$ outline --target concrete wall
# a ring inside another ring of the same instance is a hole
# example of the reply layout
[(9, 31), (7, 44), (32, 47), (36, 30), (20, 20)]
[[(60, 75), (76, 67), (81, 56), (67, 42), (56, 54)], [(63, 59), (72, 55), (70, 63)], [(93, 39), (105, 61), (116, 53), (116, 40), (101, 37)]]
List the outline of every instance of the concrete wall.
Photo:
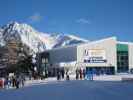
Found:
[(76, 53), (77, 55), (77, 50), (76, 46), (70, 46), (61, 48), (54, 49), (49, 51), (50, 55), (50, 63), (54, 64), (57, 63), (64, 62), (68, 62), (77, 60), (77, 56)]
[(102, 40), (97, 41), (90, 43), (78, 46), (77, 49), (77, 62), (82, 62), (84, 61), (83, 57), (84, 59), (84, 51), (86, 50), (97, 49), (101, 49), (105, 50), (105, 54), (107, 61), (108, 62), (102, 63), (87, 63), (87, 66), (95, 66), (99, 67), (102, 66), (100, 67), (105, 66), (115, 66), (115, 70), (116, 69), (117, 63), (116, 46), (116, 38), (114, 37), (110, 38), (109, 38)]
[(129, 44), (129, 69), (133, 68), (133, 44)]

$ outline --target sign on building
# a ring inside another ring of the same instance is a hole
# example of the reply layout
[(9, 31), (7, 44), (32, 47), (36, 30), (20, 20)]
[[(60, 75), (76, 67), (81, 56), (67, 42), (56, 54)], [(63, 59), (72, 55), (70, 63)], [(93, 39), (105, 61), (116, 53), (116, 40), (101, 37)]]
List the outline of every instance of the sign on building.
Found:
[(83, 56), (85, 56), (83, 58), (85, 63), (103, 63), (107, 62), (106, 57), (106, 53), (104, 49), (85, 49), (84, 52)]

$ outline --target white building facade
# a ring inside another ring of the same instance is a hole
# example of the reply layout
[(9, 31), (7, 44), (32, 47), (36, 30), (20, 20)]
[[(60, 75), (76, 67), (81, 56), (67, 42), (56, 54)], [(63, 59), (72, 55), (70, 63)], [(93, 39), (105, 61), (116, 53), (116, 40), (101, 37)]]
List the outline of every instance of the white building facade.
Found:
[[(40, 59), (48, 59), (47, 65), (47, 67), (45, 63), (45, 67), (52, 68), (56, 67), (54, 66), (61, 68), (59, 67), (67, 67), (71, 69), (73, 66), (73, 69), (76, 69), (76, 67), (82, 67), (86, 69), (87, 70), (94, 70), (97, 72), (104, 72), (107, 74), (114, 74), (117, 72), (127, 72), (131, 69), (133, 68), (133, 43), (123, 42), (118, 42), (116, 38), (117, 37), (111, 37), (109, 38), (100, 40), (82, 44), (70, 46), (63, 47), (57, 48), (43, 52), (44, 54), (48, 52), (49, 56), (44, 58), (43, 57)], [(44, 65), (43, 62), (40, 64)], [(59, 65), (62, 64), (62, 66)], [(64, 66), (63, 65), (64, 63)]]

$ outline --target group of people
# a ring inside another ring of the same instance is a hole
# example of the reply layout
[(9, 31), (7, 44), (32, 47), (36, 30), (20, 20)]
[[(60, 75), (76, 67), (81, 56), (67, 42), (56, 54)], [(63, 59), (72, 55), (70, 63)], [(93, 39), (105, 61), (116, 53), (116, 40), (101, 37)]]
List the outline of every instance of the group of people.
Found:
[(64, 79), (65, 73), (64, 69), (58, 69), (57, 72), (57, 80), (59, 80)]
[(65, 78), (66, 75), (66, 80), (70, 80), (69, 75), (69, 70), (60, 69), (58, 70), (57, 71), (57, 80), (60, 80)]
[(80, 69), (76, 69), (76, 80), (80, 79), (83, 80), (81, 79), (93, 80), (94, 73), (93, 70), (88, 70), (81, 68)]
[[(0, 87), (8, 89), (8, 88), (13, 87), (17, 89), (24, 86), (25, 80), (25, 75), (24, 74), (21, 74), (17, 75), (9, 76), (3, 79), (5, 80), (1, 81), (0, 79)], [(85, 71), (87, 70), (82, 68), (77, 68), (75, 72), (76, 74), (76, 78), (75, 76), (76, 80), (80, 80), (78, 79), (83, 80), (84, 79), (93, 80), (93, 73), (94, 75), (93, 70), (89, 70)], [(70, 80), (70, 72), (67, 68), (66, 71), (63, 67), (62, 69), (58, 69), (56, 74), (57, 76), (57, 80), (60, 80), (65, 78), (66, 80)], [(30, 75), (28, 76), (32, 77), (32, 75)]]
[[(77, 68), (75, 72), (76, 74), (76, 78), (75, 76), (76, 80), (80, 80), (78, 79), (82, 80), (85, 79), (89, 80), (93, 80), (93, 73), (94, 75), (93, 71), (88, 71), (90, 70), (86, 71), (86, 69), (81, 68)], [(66, 76), (66, 80), (70, 80), (70, 75), (69, 70), (58, 70), (57, 73), (57, 80), (65, 79), (64, 78), (64, 76)]]
[(9, 77), (8, 75), (6, 78), (4, 78), (2, 82), (3, 82), (3, 84), (2, 88), (8, 89), (11, 88), (16, 88), (17, 89), (24, 86), (25, 80), (25, 79), (24, 75), (14, 76), (16, 75), (12, 76)]
[(81, 68), (79, 70), (77, 67), (76, 72), (76, 80), (81, 79), (85, 79), (86, 74), (86, 70)]

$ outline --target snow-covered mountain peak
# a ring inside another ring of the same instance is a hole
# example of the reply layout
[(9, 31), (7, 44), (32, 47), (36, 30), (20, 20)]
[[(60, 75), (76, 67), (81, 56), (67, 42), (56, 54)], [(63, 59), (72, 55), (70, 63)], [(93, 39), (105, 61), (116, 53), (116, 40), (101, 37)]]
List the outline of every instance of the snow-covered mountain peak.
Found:
[(69, 37), (73, 39), (78, 40), (85, 42), (88, 42), (88, 40), (78, 37), (73, 35), (69, 35)]
[(23, 33), (21, 32), (32, 33), (38, 33), (36, 30), (29, 25), (24, 23), (12, 22), (8, 23), (10, 24), (5, 25), (2, 29), (7, 29), (7, 28), (13, 31), (17, 31), (18, 33), (20, 32)]
[(32, 50), (35, 52), (42, 51), (44, 51), (46, 49), (50, 49), (62, 46), (70, 45), (79, 43), (88, 42), (88, 40), (83, 39), (76, 36), (72, 35), (57, 33), (47, 33), (39, 32), (30, 26), (30, 25), (22, 23), (14, 22), (10, 22), (10, 23), (6, 25), (1, 28), (0, 29), (0, 45), (3, 44), (7, 45), (7, 42), (13, 41), (20, 42), (27, 46)]
[(38, 32), (30, 26), (26, 24), (20, 24), (16, 22), (12, 22), (2, 27), (3, 32), (2, 33), (3, 38), (6, 43), (10, 42), (11, 41), (21, 42), (25, 45), (26, 45), (32, 50), (35, 52), (40, 51), (38, 50), (42, 51), (46, 49), (45, 47), (45, 43), (40, 40)]

